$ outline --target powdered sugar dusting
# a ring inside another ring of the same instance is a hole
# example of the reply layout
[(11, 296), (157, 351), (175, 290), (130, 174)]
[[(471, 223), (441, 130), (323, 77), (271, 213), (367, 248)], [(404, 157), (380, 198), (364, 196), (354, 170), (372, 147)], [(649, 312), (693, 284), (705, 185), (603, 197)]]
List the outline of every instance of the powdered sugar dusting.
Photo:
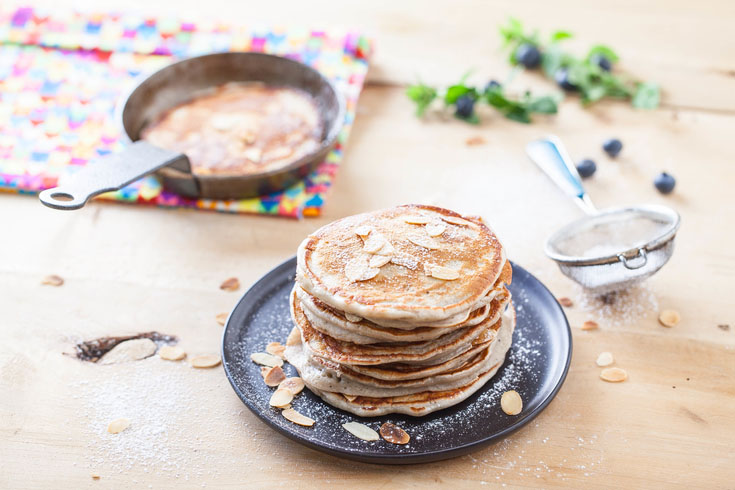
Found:
[(617, 326), (631, 325), (648, 316), (656, 314), (658, 310), (658, 301), (647, 281), (637, 286), (603, 295), (595, 295), (577, 285), (575, 304), (582, 310), (594, 316), (600, 325)]

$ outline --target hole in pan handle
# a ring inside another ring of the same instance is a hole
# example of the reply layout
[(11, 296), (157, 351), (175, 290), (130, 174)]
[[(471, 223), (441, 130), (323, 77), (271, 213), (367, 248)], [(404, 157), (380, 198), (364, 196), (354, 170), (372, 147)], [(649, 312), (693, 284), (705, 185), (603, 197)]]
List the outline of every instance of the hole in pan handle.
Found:
[(631, 270), (635, 270), (640, 268), (646, 265), (647, 261), (647, 253), (644, 248), (640, 248), (635, 256), (631, 258), (627, 258), (624, 254), (618, 254), (617, 258), (627, 269)]
[(102, 193), (119, 189), (138, 179), (163, 167), (169, 166), (190, 174), (190, 163), (187, 157), (183, 154), (159, 148), (144, 141), (138, 141), (129, 145), (121, 152), (105, 156), (90, 163), (74, 173), (61, 178), (58, 187), (45, 190), (39, 194), (39, 198), (44, 205), (58, 210), (73, 210), (82, 208), (90, 198)]

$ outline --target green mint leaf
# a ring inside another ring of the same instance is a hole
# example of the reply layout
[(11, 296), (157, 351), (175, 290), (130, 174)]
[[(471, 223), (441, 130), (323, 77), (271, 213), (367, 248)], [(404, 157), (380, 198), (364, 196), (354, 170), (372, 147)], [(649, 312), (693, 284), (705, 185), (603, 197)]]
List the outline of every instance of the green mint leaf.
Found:
[(475, 89), (468, 87), (463, 84), (457, 84), (449, 87), (446, 92), (444, 99), (445, 104), (450, 105), (455, 103), (458, 98), (466, 94), (476, 96), (476, 92)]
[(632, 100), (632, 105), (637, 108), (644, 109), (654, 109), (658, 107), (660, 100), (660, 90), (658, 85), (654, 83), (644, 83), (646, 82), (638, 84), (637, 88)]
[(573, 34), (567, 31), (559, 30), (554, 32), (553, 32), (551, 36), (551, 42), (554, 43), (559, 42), (563, 40), (572, 38)]
[(504, 113), (505, 117), (511, 120), (527, 124), (531, 122), (531, 118), (527, 109), (521, 106), (514, 106), (509, 110)]
[(542, 68), (546, 76), (553, 79), (554, 75), (558, 69), (562, 67), (566, 61), (566, 57), (559, 47), (555, 45), (551, 45), (542, 52)]
[(429, 105), (434, 101), (437, 96), (437, 90), (424, 84), (418, 84), (407, 87), (406, 94), (412, 101), (416, 102), (416, 113), (419, 117), (423, 116)]
[(476, 125), (480, 123), (479, 117), (477, 116), (475, 112), (474, 112), (468, 117), (462, 117), (456, 114), (455, 115), (456, 118), (468, 123)]
[(550, 96), (543, 96), (530, 100), (527, 105), (527, 110), (532, 113), (555, 114), (558, 112), (558, 102), (556, 97)]
[(587, 55), (586, 60), (590, 60), (594, 55), (601, 55), (608, 59), (610, 62), (614, 63), (619, 60), (619, 56), (609, 47), (605, 45), (594, 45), (589, 51)]

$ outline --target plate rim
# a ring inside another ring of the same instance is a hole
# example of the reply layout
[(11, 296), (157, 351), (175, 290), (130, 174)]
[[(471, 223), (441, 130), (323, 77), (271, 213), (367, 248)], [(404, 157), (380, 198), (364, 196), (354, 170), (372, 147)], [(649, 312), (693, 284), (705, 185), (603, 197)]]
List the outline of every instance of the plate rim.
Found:
[(561, 329), (567, 340), (568, 345), (564, 366), (554, 387), (545, 396), (542, 402), (524, 417), (490, 436), (458, 446), (421, 453), (404, 453), (394, 454), (366, 453), (362, 451), (352, 451), (329, 445), (315, 443), (272, 422), (269, 417), (265, 417), (238, 386), (230, 369), (230, 362), (226, 355), (226, 338), (231, 325), (231, 321), (233, 314), (247, 297), (263, 285), (272, 276), (280, 274), (284, 268), (295, 269), (297, 257), (293, 256), (271, 269), (261, 277), (243, 294), (229, 313), (222, 333), (221, 350), (222, 363), (226, 377), (240, 400), (256, 417), (280, 434), (311, 449), (337, 457), (365, 463), (380, 464), (414, 464), (438, 461), (461, 456), (505, 438), (529, 423), (539, 415), (551, 402), (556, 396), (566, 380), (570, 368), (573, 351), (573, 337), (568, 319), (561, 305), (545, 284), (523, 267), (511, 261), (512, 268), (522, 271), (533, 279), (550, 296), (564, 320), (564, 328)]

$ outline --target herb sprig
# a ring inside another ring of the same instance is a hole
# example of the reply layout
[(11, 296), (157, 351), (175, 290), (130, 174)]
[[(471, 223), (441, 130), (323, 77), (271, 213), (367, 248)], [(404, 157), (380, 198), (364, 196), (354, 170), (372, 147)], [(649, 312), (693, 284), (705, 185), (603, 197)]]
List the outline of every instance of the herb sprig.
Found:
[(545, 75), (558, 83), (561, 87), (570, 92), (579, 92), (582, 103), (588, 105), (604, 98), (629, 99), (635, 108), (652, 109), (658, 107), (660, 100), (660, 91), (657, 84), (638, 80), (624, 74), (613, 73), (612, 68), (619, 58), (615, 51), (604, 45), (596, 45), (590, 48), (585, 57), (580, 58), (562, 49), (562, 42), (573, 37), (570, 32), (561, 30), (553, 32), (545, 44), (537, 31), (526, 33), (520, 20), (511, 18), (506, 25), (500, 26), (499, 31), (509, 52), (509, 60), (511, 64), (533, 68), (519, 55), (535, 49), (541, 56), (541, 67)]
[(443, 102), (445, 107), (454, 108), (455, 117), (473, 124), (479, 123), (479, 118), (475, 110), (475, 104), (480, 101), (493, 107), (503, 114), (506, 118), (523, 123), (531, 123), (533, 113), (542, 114), (556, 114), (561, 96), (546, 95), (537, 97), (526, 91), (521, 97), (511, 97), (505, 91), (503, 85), (493, 81), (487, 84), (486, 88), (481, 89), (467, 84), (465, 75), (459, 83), (449, 86), (442, 92), (435, 88), (422, 83), (412, 85), (407, 88), (406, 95), (416, 103), (416, 115), (422, 117), (430, 106), (437, 101)]

